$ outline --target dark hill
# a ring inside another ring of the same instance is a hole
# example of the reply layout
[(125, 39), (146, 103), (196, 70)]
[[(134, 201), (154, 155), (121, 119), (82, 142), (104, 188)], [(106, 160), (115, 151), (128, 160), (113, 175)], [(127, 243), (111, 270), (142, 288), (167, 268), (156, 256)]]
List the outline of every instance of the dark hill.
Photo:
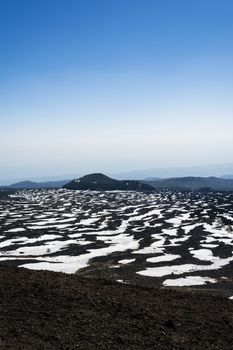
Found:
[(8, 199), (9, 201), (10, 197), (9, 196), (15, 193), (15, 190), (13, 189), (4, 188), (0, 188), (0, 200), (3, 200)]
[(99, 173), (93, 173), (95, 174), (90, 174), (74, 180), (63, 186), (63, 188), (75, 190), (93, 190), (100, 191), (105, 190), (109, 191), (116, 190), (129, 190), (146, 191), (150, 191), (155, 189), (149, 184), (142, 183), (138, 181), (127, 180), (121, 181), (113, 179), (103, 174)]

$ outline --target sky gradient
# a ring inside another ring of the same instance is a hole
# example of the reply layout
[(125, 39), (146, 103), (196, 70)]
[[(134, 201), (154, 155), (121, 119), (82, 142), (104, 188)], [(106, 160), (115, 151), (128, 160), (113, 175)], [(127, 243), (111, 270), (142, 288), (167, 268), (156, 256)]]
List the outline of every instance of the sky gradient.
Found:
[(232, 163), (233, 141), (233, 1), (228, 0), (34, 0), (0, 0), (0, 156), (1, 162), (0, 179), (67, 174), (77, 174), (98, 171), (115, 173), (136, 169), (209, 164)]

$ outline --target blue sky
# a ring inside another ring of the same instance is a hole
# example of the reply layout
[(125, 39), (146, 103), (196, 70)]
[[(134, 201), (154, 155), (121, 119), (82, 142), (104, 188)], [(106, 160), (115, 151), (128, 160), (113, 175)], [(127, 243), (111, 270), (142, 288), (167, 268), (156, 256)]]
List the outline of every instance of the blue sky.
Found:
[(0, 0), (0, 121), (1, 125), (0, 154), (1, 163), (0, 179), (9, 178), (81, 173), (94, 171), (119, 172), (133, 169), (219, 163), (232, 163), (233, 135), (233, 2), (229, 0), (35, 0)]

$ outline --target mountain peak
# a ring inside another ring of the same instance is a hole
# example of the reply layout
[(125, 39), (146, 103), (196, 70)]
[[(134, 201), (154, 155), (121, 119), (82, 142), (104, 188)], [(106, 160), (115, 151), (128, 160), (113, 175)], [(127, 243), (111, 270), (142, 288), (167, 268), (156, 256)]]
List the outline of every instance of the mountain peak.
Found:
[(109, 191), (114, 190), (131, 190), (146, 191), (150, 191), (154, 188), (150, 185), (146, 184), (136, 181), (127, 180), (121, 181), (111, 178), (101, 173), (92, 173), (94, 174), (89, 174), (82, 177), (74, 180), (65, 185), (64, 188), (76, 190), (93, 190), (100, 191), (105, 190)]
[(107, 176), (102, 173), (90, 173), (92, 174), (88, 174), (79, 178), (78, 180), (87, 181), (100, 181), (98, 182), (112, 181), (113, 179)]

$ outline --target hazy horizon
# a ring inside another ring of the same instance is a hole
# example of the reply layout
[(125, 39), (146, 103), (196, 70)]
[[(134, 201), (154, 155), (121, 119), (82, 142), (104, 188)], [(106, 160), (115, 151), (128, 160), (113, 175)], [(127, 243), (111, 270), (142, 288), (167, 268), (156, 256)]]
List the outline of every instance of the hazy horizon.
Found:
[[(214, 176), (218, 177), (225, 176), (233, 176), (233, 163), (229, 164), (219, 164), (199, 165), (187, 167), (182, 166), (174, 167), (155, 168), (141, 169), (133, 169), (131, 170), (127, 169), (123, 172), (112, 173), (108, 171), (104, 171), (100, 169), (95, 169), (90, 173), (104, 173), (109, 176), (121, 180), (131, 179), (138, 180), (146, 179), (148, 177), (168, 178), (175, 177), (185, 177), (189, 176), (204, 177), (209, 177)], [(30, 176), (25, 174), (25, 176), (13, 178), (0, 178), (0, 186), (6, 185), (10, 185), (16, 182), (24, 181), (28, 180), (38, 182), (57, 181), (74, 179), (88, 174), (91, 172), (80, 172), (76, 171), (78, 172), (67, 174), (37, 174)]]
[(0, 0), (0, 36), (1, 44), (0, 67), (0, 120), (1, 124), (0, 155), (1, 162), (0, 179), (8, 179), (55, 176), (62, 174), (82, 174), (100, 171), (109, 174), (118, 174), (136, 169), (203, 166), (207, 164), (231, 164), (233, 148), (233, 67), (232, 63), (233, 57), (233, 2), (229, 0), (175, 0), (156, 1), (152, 0), (80, 0), (33, 0)]

